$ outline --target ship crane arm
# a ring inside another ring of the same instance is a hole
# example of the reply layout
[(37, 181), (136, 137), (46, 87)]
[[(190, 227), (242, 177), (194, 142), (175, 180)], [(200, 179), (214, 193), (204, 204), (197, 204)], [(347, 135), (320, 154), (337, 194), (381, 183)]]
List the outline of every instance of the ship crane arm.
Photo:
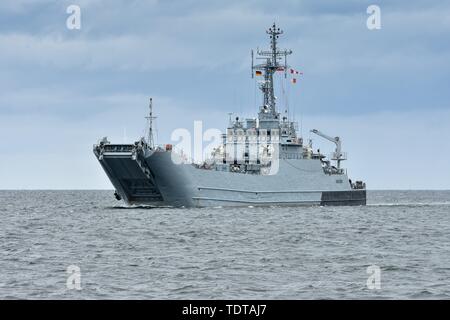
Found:
[(332, 137), (327, 135), (316, 129), (312, 129), (311, 132), (323, 138), (332, 142), (336, 145), (336, 149), (335, 152), (334, 157), (337, 161), (337, 167), (339, 170), (340, 166), (340, 161), (343, 160), (344, 160), (342, 152), (341, 143), (341, 141), (339, 137)]

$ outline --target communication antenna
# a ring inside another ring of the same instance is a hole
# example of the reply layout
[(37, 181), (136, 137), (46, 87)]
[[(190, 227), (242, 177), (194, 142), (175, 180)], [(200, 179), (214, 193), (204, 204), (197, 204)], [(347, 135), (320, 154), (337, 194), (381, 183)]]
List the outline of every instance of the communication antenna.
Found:
[(254, 52), (255, 51), (251, 50), (251, 76), (253, 80), (254, 77)]
[(147, 141), (148, 145), (153, 149), (154, 148), (153, 129), (153, 120), (157, 118), (153, 116), (153, 109), (152, 98), (150, 98), (149, 109), (149, 114), (146, 118), (148, 122), (149, 127)]

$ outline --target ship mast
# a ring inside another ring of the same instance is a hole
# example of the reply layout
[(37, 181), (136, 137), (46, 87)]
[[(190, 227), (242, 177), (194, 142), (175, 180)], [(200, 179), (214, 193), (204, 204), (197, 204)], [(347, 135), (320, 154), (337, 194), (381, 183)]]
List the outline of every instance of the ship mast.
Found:
[(154, 148), (153, 129), (153, 120), (157, 118), (153, 116), (153, 111), (152, 98), (150, 98), (149, 109), (149, 114), (146, 118), (148, 122), (149, 128), (148, 133), (147, 142), (150, 148), (152, 149)]
[[(286, 78), (288, 65), (287, 64), (287, 56), (292, 54), (292, 50), (279, 50), (277, 46), (277, 41), (280, 35), (284, 32), (274, 23), (266, 32), (270, 38), (270, 50), (257, 50), (257, 55), (256, 59), (260, 59), (264, 60), (264, 63), (255, 65), (253, 63), (253, 50), (252, 53), (252, 78), (254, 74), (253, 70), (261, 72), (264, 77), (264, 80), (260, 82), (260, 89), (263, 93), (263, 104), (261, 107), (261, 111), (272, 116), (277, 116), (276, 104), (274, 90), (274, 82), (273, 78), (276, 71), (284, 71)], [(284, 57), (284, 64), (279, 63)]]

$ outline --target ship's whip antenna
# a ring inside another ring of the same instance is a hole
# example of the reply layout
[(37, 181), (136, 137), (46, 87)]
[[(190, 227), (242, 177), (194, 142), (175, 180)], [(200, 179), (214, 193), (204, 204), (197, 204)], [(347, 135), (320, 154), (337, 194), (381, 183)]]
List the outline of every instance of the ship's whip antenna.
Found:
[(152, 148), (153, 150), (154, 146), (153, 129), (153, 120), (157, 118), (153, 116), (153, 109), (152, 98), (150, 98), (149, 109), (149, 116), (145, 117), (148, 121), (149, 128), (148, 133), (147, 142), (151, 149)]

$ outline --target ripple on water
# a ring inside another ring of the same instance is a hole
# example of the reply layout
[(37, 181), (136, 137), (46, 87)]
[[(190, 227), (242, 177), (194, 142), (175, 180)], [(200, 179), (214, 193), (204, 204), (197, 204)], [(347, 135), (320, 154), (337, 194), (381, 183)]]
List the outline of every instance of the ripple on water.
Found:
[[(422, 299), (448, 299), (450, 295), (450, 224), (450, 191), (421, 192), (409, 191), (369, 192), (368, 207), (261, 207), (183, 209), (140, 206), (128, 207), (117, 203), (108, 191), (0, 191), (2, 222), (0, 226), (0, 299), (24, 298), (95, 299), (183, 298), (187, 299), (216, 298), (255, 299), (261, 298), (306, 299), (322, 298), (333, 299), (394, 299), (399, 298)], [(65, 289), (68, 265), (77, 265), (81, 269), (83, 289), (76, 293)], [(366, 284), (368, 276), (367, 266), (378, 265), (381, 271), (381, 290), (368, 290)]]

